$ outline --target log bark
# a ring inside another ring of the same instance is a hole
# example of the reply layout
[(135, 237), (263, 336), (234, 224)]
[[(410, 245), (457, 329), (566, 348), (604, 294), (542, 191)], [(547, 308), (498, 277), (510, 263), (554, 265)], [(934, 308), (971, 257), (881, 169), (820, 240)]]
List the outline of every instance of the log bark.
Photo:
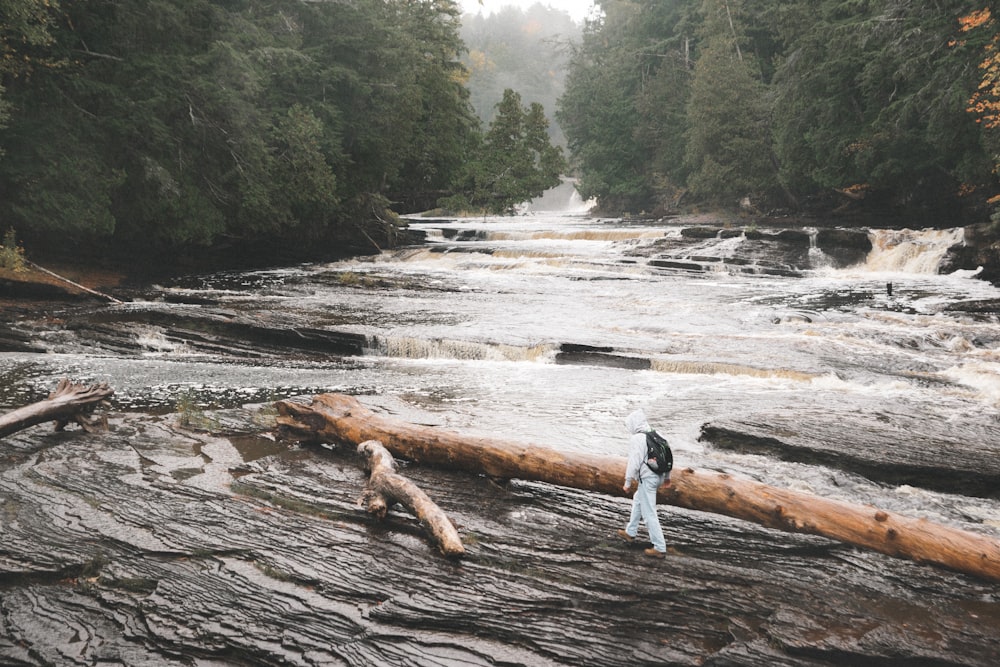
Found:
[[(893, 556), (933, 564), (1000, 583), (1000, 541), (990, 537), (872, 507), (832, 500), (801, 492), (778, 488), (728, 474), (690, 469), (674, 470), (671, 487), (660, 490), (659, 500), (667, 504), (726, 515), (785, 531), (819, 535)], [(413, 461), (504, 478), (520, 478), (621, 496), (626, 462), (625, 458), (561, 452), (542, 446), (468, 436), (382, 417), (361, 405), (354, 397), (337, 394), (315, 396), (310, 406), (283, 400), (277, 404), (279, 425), (291, 435), (305, 441), (359, 443), (373, 439), (381, 441), (391, 453)]]
[(34, 425), (49, 421), (54, 421), (56, 430), (61, 430), (71, 421), (75, 421), (89, 432), (108, 426), (105, 417), (93, 420), (85, 416), (114, 394), (114, 390), (104, 383), (90, 386), (75, 384), (64, 378), (58, 384), (56, 389), (46, 399), (15, 410), (0, 417), (0, 438)]
[(415, 484), (397, 473), (395, 459), (378, 440), (367, 440), (358, 445), (358, 453), (365, 457), (370, 476), (368, 484), (362, 497), (362, 503), (366, 505), (368, 512), (381, 519), (385, 517), (390, 506), (395, 502), (401, 503), (416, 516), (424, 528), (436, 543), (442, 554), (451, 558), (461, 557), (465, 551), (457, 530), (445, 513), (428, 495)]

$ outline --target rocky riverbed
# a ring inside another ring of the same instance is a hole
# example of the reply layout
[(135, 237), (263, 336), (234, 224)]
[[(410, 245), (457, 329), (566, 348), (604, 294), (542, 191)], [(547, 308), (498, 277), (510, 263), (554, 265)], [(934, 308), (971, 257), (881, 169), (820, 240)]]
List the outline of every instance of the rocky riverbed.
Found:
[[(285, 440), (275, 427), (273, 402), (334, 385), (374, 409), (449, 428), (452, 411), (477, 394), (479, 375), (415, 374), (462, 364), (430, 361), (378, 365), (359, 356), (369, 339), (356, 332), (361, 317), (380, 332), (404, 318), (310, 299), (333, 285), (357, 292), (360, 305), (403, 292), (419, 301), (414, 320), (454, 295), (491, 296), (465, 275), (437, 280), (355, 269), (183, 279), (164, 288), (82, 281), (126, 303), (52, 286), (13, 295), (25, 287), (0, 282), (0, 411), (43, 398), (60, 372), (114, 378), (120, 391), (107, 410), (109, 430), (93, 434), (37, 426), (0, 440), (0, 665), (854, 665), (992, 667), (1000, 663), (1000, 588), (996, 583), (810, 536), (795, 535), (716, 515), (664, 506), (659, 509), (671, 554), (662, 562), (614, 536), (630, 510), (628, 499), (514, 480), (502, 480), (403, 463), (401, 472), (425, 490), (457, 524), (468, 554), (458, 561), (443, 559), (412, 517), (397, 508), (378, 524), (358, 504), (366, 476), (352, 447)], [(848, 344), (781, 358), (795, 410), (755, 408), (750, 391), (767, 390), (756, 378), (734, 389), (742, 404), (728, 418), (703, 419), (705, 393), (686, 403), (682, 389), (716, 384), (715, 374), (684, 381), (703, 366), (727, 379), (717, 382), (722, 392), (734, 381), (768, 369), (724, 357), (672, 356), (669, 408), (698, 416), (700, 444), (712, 451), (822, 469), (808, 479), (859, 501), (883, 484), (926, 499), (926, 509), (952, 523), (1000, 536), (998, 520), (974, 501), (994, 495), (998, 478), (995, 413), (966, 411), (961, 420), (899, 412), (905, 401), (880, 397), (860, 410), (830, 411), (823, 384), (810, 382), (835, 356), (844, 377), (860, 385), (873, 376), (958, 391), (906, 352), (909, 328), (900, 327), (903, 345), (876, 347), (882, 355), (842, 359)], [(740, 253), (708, 256), (699, 243), (720, 230), (693, 231), (630, 247), (616, 267), (684, 263), (663, 268), (706, 277), (756, 272), (764, 281), (794, 280), (814, 241), (838, 262), (856, 261), (858, 247), (827, 235), (777, 232), (742, 244)], [(577, 376), (654, 389), (668, 371), (651, 371), (664, 355), (569, 339), (547, 364), (490, 367), (506, 383), (523, 382), (513, 406), (536, 412), (551, 381), (560, 395)], [(747, 322), (786, 346), (788, 330), (876, 299), (866, 291), (808, 291), (774, 321), (766, 308)], [(996, 302), (955, 302), (951, 306), (974, 320), (995, 318)], [(989, 327), (965, 340), (973, 351), (997, 347)], [(915, 296), (887, 305), (875, 315), (903, 319)], [(521, 417), (506, 405), (502, 415), (470, 414), (500, 424)], [(912, 338), (913, 346), (936, 348), (953, 342)], [(664, 327), (658, 330), (677, 346), (688, 340)]]
[(0, 457), (2, 548), (0, 552), (0, 658), (9, 665), (853, 665), (996, 665), (1000, 606), (996, 584), (808, 536), (792, 535), (721, 517), (672, 508), (660, 509), (671, 553), (665, 561), (651, 560), (613, 536), (629, 510), (627, 500), (535, 483), (507, 482), (404, 464), (402, 472), (432, 496), (459, 526), (468, 555), (457, 563), (442, 558), (412, 518), (398, 509), (377, 525), (357, 504), (366, 476), (350, 448), (298, 445), (275, 436), (272, 406), (161, 415), (112, 413), (109, 433), (53, 432), (41, 425), (5, 439)]

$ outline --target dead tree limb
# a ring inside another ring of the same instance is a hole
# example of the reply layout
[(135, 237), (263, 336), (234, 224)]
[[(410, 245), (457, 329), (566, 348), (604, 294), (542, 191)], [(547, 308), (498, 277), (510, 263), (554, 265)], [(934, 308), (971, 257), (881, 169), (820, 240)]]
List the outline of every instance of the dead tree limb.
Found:
[(73, 383), (64, 377), (58, 384), (56, 389), (46, 399), (15, 410), (0, 417), (0, 438), (46, 421), (54, 421), (56, 430), (62, 430), (70, 421), (74, 421), (89, 432), (107, 427), (106, 418), (90, 419), (86, 416), (113, 395), (115, 391), (106, 384), (87, 386)]
[(24, 260), (26, 264), (38, 270), (87, 293), (106, 299), (117, 304), (122, 304), (122, 301), (114, 297), (92, 289), (73, 281), (46, 268), (27, 260)]
[[(776, 487), (714, 471), (687, 469), (673, 471), (671, 487), (660, 492), (660, 501), (672, 505), (731, 516), (781, 530), (819, 535), (894, 556), (938, 565), (989, 580), (1000, 581), (1000, 542), (994, 538), (866, 506), (861, 506)], [(315, 397), (309, 406), (287, 401), (278, 402), (279, 423), (288, 433), (305, 441), (359, 443), (377, 438), (392, 454), (418, 462), (504, 478), (536, 480), (618, 496), (625, 495), (621, 487), (627, 461), (622, 457), (606, 457), (575, 452), (570, 456), (546, 447), (479, 437), (471, 437), (382, 417), (365, 408), (352, 396), (325, 394)]]
[(358, 452), (365, 457), (370, 476), (362, 500), (368, 511), (380, 519), (384, 518), (391, 504), (399, 502), (412, 512), (437, 544), (441, 553), (448, 557), (459, 557), (465, 554), (465, 550), (457, 531), (443, 510), (431, 500), (429, 496), (412, 482), (397, 474), (395, 459), (378, 440), (367, 440), (358, 445)]

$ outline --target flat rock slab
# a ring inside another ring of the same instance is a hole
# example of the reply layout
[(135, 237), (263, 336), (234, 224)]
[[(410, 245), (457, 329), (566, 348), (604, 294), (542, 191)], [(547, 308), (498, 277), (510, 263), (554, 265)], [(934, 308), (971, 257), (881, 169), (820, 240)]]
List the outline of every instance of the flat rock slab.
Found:
[[(108, 434), (52, 433), (39, 428), (13, 436), (0, 446), (0, 663), (14, 665), (531, 665), (801, 665), (916, 664), (988, 666), (999, 664), (1000, 598), (996, 586), (946, 571), (858, 550), (820, 538), (783, 533), (720, 516), (664, 507), (660, 511), (672, 555), (661, 561), (644, 557), (641, 544), (625, 545), (613, 535), (628, 515), (628, 500), (536, 483), (506, 482), (403, 464), (399, 471), (425, 490), (457, 524), (468, 553), (459, 563), (441, 557), (413, 518), (397, 509), (378, 524), (356, 503), (367, 478), (353, 449), (305, 448), (273, 441), (225, 414), (226, 436), (178, 430), (175, 417), (116, 417)], [(248, 446), (254, 438), (272, 446)]]
[(844, 421), (826, 421), (813, 415), (806, 421), (775, 413), (759, 413), (747, 418), (716, 421), (703, 425), (700, 439), (717, 447), (747, 453), (766, 455), (789, 461), (823, 465), (856, 473), (875, 481), (895, 485), (906, 484), (937, 491), (994, 498), (1000, 491), (1000, 440), (997, 436), (997, 426), (991, 415), (954, 421), (921, 419), (906, 414), (870, 412), (853, 415), (849, 426), (852, 436), (846, 440)]

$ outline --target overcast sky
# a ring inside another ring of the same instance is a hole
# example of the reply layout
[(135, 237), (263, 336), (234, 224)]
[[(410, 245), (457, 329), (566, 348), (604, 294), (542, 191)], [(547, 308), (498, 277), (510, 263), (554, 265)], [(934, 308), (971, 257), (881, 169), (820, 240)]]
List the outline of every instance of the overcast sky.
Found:
[(582, 22), (589, 14), (592, 7), (592, 0), (482, 0), (482, 4), (477, 0), (460, 0), (460, 6), (464, 12), (475, 13), (481, 12), (486, 15), (492, 14), (505, 6), (515, 6), (526, 9), (535, 4), (541, 4), (568, 13), (576, 22)]

